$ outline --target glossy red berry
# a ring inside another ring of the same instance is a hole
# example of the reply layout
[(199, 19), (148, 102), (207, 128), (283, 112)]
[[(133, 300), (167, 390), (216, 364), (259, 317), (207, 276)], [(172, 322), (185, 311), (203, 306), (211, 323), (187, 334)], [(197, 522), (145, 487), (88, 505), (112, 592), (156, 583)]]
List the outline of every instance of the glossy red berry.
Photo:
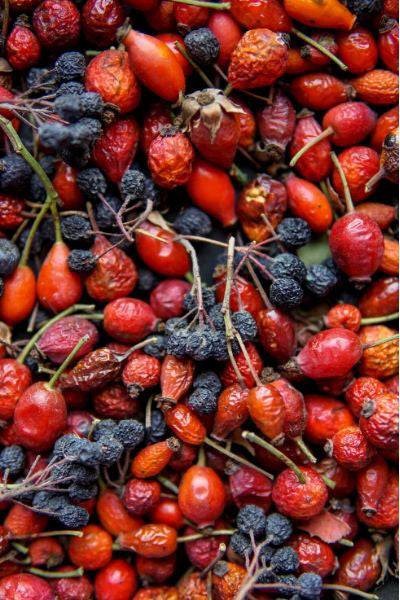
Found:
[(0, 597), (4, 600), (16, 600), (16, 598), (24, 596), (30, 600), (53, 600), (54, 597), (53, 592), (49, 584), (43, 579), (35, 575), (27, 573), (18, 573), (16, 574), (7, 576), (2, 578), (0, 582)]
[(193, 466), (185, 472), (180, 483), (178, 497), (178, 503), (183, 515), (194, 522), (198, 525), (203, 527), (214, 523), (221, 515), (225, 507), (226, 499), (226, 495), (224, 486), (221, 480), (214, 470), (208, 467), (198, 466)]
[(67, 411), (65, 401), (60, 391), (48, 387), (46, 383), (42, 382), (37, 382), (30, 386), (22, 395), (18, 401), (15, 410), (14, 419), (17, 435), (22, 445), (26, 448), (39, 452), (49, 450), (57, 439), (63, 432), (67, 425)]
[(174, 317), (179, 317), (184, 314), (183, 301), (186, 294), (191, 290), (191, 286), (188, 282), (178, 279), (167, 279), (158, 284), (152, 291), (150, 295), (150, 304), (158, 318), (165, 320)]
[[(167, 277), (183, 277), (190, 269), (190, 261), (188, 253), (182, 244), (174, 240), (175, 235), (169, 231), (151, 223), (146, 222), (141, 225), (141, 229), (145, 232), (136, 234), (136, 249), (140, 257), (147, 266), (156, 272)], [(158, 240), (151, 236), (154, 236), (166, 241)], [(152, 235), (146, 235), (145, 231)]]
[(99, 139), (95, 142), (92, 153), (93, 159), (95, 163), (106, 175), (112, 182), (118, 183), (135, 158), (137, 148), (139, 139), (139, 125), (134, 117), (130, 116), (125, 118), (118, 118), (112, 123), (104, 128), (103, 132)]
[(251, 418), (260, 431), (270, 440), (278, 437), (283, 433), (286, 411), (284, 402), (280, 393), (272, 384), (265, 384), (256, 386), (250, 390), (247, 399), (247, 405)]
[(99, 48), (108, 48), (114, 41), (116, 36), (117, 30), (122, 24), (124, 20), (124, 10), (119, 0), (109, 0), (105, 3), (100, 0), (87, 0), (82, 9), (82, 27), (85, 38)]
[(38, 63), (41, 55), (41, 46), (35, 34), (27, 27), (16, 24), (8, 36), (6, 44), (6, 56), (8, 61), (14, 69), (23, 70), (28, 68)]
[(359, 377), (348, 387), (345, 393), (346, 401), (355, 417), (359, 417), (363, 408), (364, 402), (373, 399), (386, 391), (384, 384), (377, 379), (370, 377)]
[(329, 544), (324, 542), (318, 538), (313, 537), (303, 532), (294, 534), (287, 544), (297, 552), (299, 563), (299, 570), (301, 573), (308, 572), (315, 573), (319, 575), (323, 578), (329, 575), (334, 571), (335, 565), (335, 556)]
[(150, 306), (146, 303), (140, 300), (133, 298), (119, 298), (107, 304), (104, 310), (104, 327), (107, 333), (114, 339), (121, 342), (135, 343), (141, 340), (154, 330), (157, 322), (157, 318)]
[(394, 393), (387, 392), (385, 393), (365, 400), (361, 411), (360, 424), (361, 429), (369, 442), (378, 448), (386, 450), (398, 449), (398, 434), (399, 430), (398, 411), (398, 399)]
[(355, 425), (355, 420), (350, 410), (344, 403), (333, 397), (318, 395), (306, 395), (305, 398), (307, 413), (306, 437), (310, 442), (323, 445), (327, 439), (331, 439), (335, 434), (342, 429)]
[[(330, 154), (331, 145), (328, 137), (311, 146), (296, 162), (296, 169), (301, 176), (312, 181), (320, 181), (329, 175), (332, 168), (332, 163)], [(289, 149), (290, 157), (293, 158), (295, 154), (301, 150), (305, 145), (313, 140), (322, 133), (322, 127), (313, 116), (309, 115), (298, 119), (293, 135)]]
[[(365, 190), (367, 182), (379, 171), (379, 156), (373, 149), (366, 146), (353, 146), (344, 150), (338, 155), (338, 159), (341, 165), (345, 175), (353, 202), (358, 203), (365, 199), (374, 192), (377, 186), (373, 186), (370, 191)], [(343, 195), (343, 185), (336, 166), (333, 171), (332, 181), (334, 187), (339, 194)]]
[(382, 233), (378, 225), (367, 215), (356, 212), (352, 212), (338, 219), (333, 226), (329, 238), (329, 244), (334, 259), (339, 268), (347, 274), (348, 276), (357, 280), (365, 280), (375, 273), (380, 265), (384, 251), (384, 241)]
[(357, 471), (367, 466), (374, 456), (375, 450), (365, 437), (359, 427), (354, 426), (342, 429), (335, 434), (331, 441), (331, 447), (328, 442), (328, 447), (330, 447), (333, 457), (340, 465), (349, 470), (353, 471)]

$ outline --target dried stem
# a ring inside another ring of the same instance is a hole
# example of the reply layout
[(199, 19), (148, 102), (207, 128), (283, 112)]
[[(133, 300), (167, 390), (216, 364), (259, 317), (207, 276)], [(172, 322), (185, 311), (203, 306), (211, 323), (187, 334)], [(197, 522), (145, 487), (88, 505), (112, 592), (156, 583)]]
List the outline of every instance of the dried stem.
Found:
[(227, 347), (230, 360), (238, 381), (242, 388), (246, 387), (244, 379), (239, 369), (232, 350), (232, 341), (234, 338), (234, 328), (231, 320), (230, 307), (230, 302), (233, 278), (233, 268), (235, 245), (235, 240), (233, 236), (229, 238), (228, 248), (228, 252), (226, 270), (226, 277), (225, 292), (222, 305), (221, 312), (224, 317), (226, 334)]
[(273, 481), (274, 476), (270, 473), (261, 468), (257, 465), (251, 462), (232, 452), (228, 449), (218, 444), (209, 438), (207, 436), (203, 442), (208, 445), (217, 451), (227, 456), (234, 461), (245, 465), (259, 472)]

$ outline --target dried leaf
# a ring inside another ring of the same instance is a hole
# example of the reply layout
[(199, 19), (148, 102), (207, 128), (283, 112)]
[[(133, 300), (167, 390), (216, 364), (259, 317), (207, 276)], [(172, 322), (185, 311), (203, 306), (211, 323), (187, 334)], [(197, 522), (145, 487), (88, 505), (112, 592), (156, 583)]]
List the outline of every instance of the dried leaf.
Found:
[(318, 537), (323, 541), (330, 544), (335, 543), (350, 534), (351, 530), (350, 526), (342, 520), (328, 511), (323, 511), (322, 513), (305, 522), (298, 525), (299, 528), (306, 531), (309, 535)]

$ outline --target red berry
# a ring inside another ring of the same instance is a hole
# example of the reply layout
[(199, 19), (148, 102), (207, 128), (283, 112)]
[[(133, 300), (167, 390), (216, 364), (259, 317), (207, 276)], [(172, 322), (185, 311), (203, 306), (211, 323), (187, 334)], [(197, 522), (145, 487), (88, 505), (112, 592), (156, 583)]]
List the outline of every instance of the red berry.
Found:
[(342, 466), (352, 471), (357, 471), (367, 466), (372, 459), (375, 453), (375, 449), (370, 444), (364, 436), (360, 428), (356, 426), (346, 428), (342, 429), (336, 433), (331, 442), (333, 458)]
[(183, 515), (202, 527), (213, 524), (220, 516), (225, 508), (226, 498), (225, 488), (221, 480), (214, 470), (208, 467), (198, 466), (193, 466), (184, 473), (179, 487), (178, 502)]
[(83, 336), (88, 335), (88, 340), (83, 345), (75, 356), (76, 360), (80, 359), (87, 353), (92, 351), (99, 338), (97, 330), (93, 323), (86, 319), (70, 316), (59, 320), (47, 329), (38, 342), (38, 346), (43, 353), (55, 364), (61, 364), (66, 358)]
[(118, 0), (108, 0), (106, 3), (101, 0), (87, 0), (82, 9), (82, 26), (85, 38), (99, 48), (107, 48), (112, 44), (115, 38), (118, 27), (121, 26), (124, 20), (124, 11), (122, 6)]
[(107, 304), (104, 310), (104, 327), (106, 331), (112, 338), (122, 342), (135, 343), (143, 339), (154, 330), (157, 322), (157, 318), (150, 306), (143, 301), (133, 298), (119, 298)]
[(356, 212), (352, 212), (338, 219), (333, 226), (329, 238), (329, 245), (334, 259), (340, 269), (346, 273), (349, 277), (359, 280), (364, 280), (369, 278), (379, 268), (384, 252), (384, 239), (381, 231), (378, 225), (367, 215)]
[(185, 295), (191, 290), (191, 284), (185, 281), (177, 279), (167, 279), (156, 286), (152, 291), (150, 295), (150, 303), (155, 313), (160, 319), (165, 320), (174, 317), (180, 317), (184, 314), (183, 302)]
[(77, 45), (80, 33), (80, 14), (75, 5), (69, 0), (44, 0), (35, 10), (33, 14), (33, 28), (42, 46), (54, 52), (59, 52)]
[(118, 118), (112, 123), (104, 128), (103, 132), (100, 138), (95, 142), (92, 153), (93, 159), (95, 163), (106, 175), (113, 183), (118, 183), (135, 158), (139, 137), (139, 126), (135, 118), (130, 116), (125, 118)]
[(0, 597), (4, 600), (14, 600), (25, 597), (30, 600), (53, 600), (54, 597), (53, 592), (50, 586), (44, 579), (28, 573), (21, 573), (4, 577), (0, 582)]
[(279, 512), (295, 519), (310, 519), (320, 513), (323, 509), (328, 498), (328, 493), (327, 488), (322, 478), (312, 467), (304, 466), (298, 467), (306, 480), (305, 484), (300, 483), (295, 473), (290, 469), (286, 469), (280, 473), (274, 482), (272, 493), (272, 498)]
[(38, 63), (41, 53), (41, 47), (35, 34), (27, 27), (16, 24), (8, 36), (6, 44), (6, 56), (8, 61), (14, 69), (23, 70), (28, 68)]

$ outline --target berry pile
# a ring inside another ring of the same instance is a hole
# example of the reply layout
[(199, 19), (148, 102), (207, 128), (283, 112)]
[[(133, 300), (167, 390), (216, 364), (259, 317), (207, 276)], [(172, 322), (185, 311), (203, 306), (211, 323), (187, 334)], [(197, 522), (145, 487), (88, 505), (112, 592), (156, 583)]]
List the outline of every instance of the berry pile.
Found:
[(228, 0), (8, 0), (3, 2), (0, 74), (0, 600), (154, 600), (310, 600), (356, 597), (379, 600), (382, 582), (392, 598), (398, 566), (398, 297), (399, 293), (397, 196), (399, 149), (398, 108), (399, 0)]

